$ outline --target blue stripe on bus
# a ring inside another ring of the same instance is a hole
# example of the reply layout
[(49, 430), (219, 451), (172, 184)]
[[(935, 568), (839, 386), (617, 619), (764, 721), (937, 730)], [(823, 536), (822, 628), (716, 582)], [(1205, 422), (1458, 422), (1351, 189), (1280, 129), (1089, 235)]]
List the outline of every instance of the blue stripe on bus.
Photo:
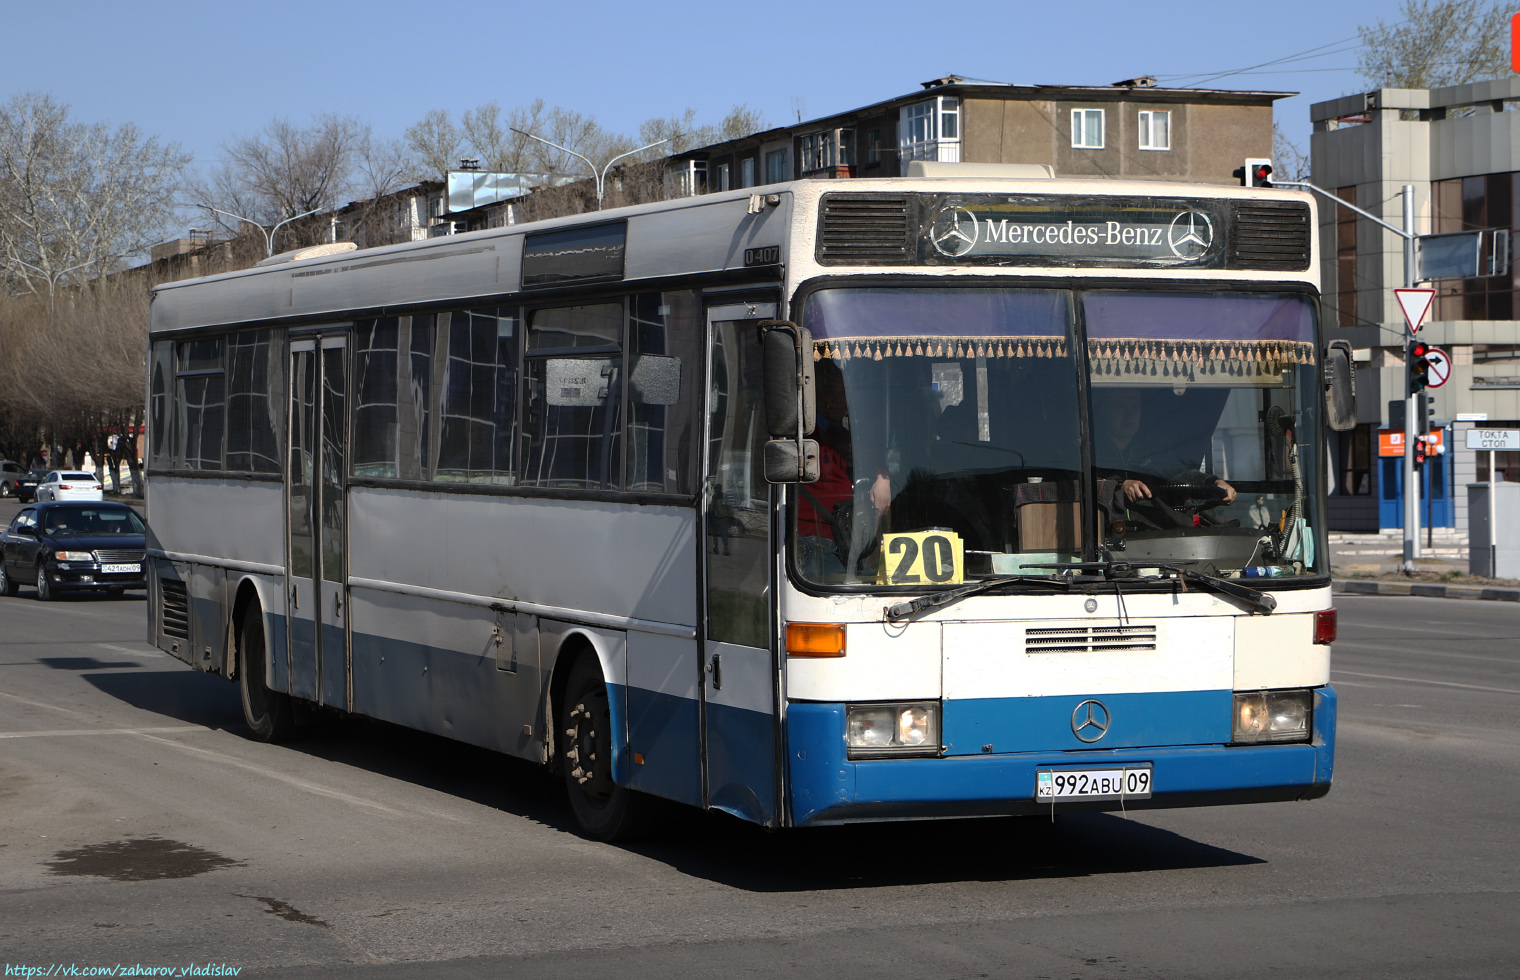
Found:
[[(1153, 798), (1125, 803), (1128, 809), (1294, 800), (1317, 797), (1328, 791), (1333, 771), (1335, 693), (1328, 687), (1317, 691), (1313, 741), (1307, 744), (1244, 746), (1217, 744), (981, 754), (946, 758), (847, 760), (844, 704), (796, 703), (789, 705), (787, 720), (788, 761), (793, 823), (802, 825), (908, 817), (950, 817), (1050, 812), (1050, 805), (1033, 802), (1036, 772), (1039, 767), (1082, 767), (1147, 762), (1153, 766)], [(1118, 801), (1079, 805), (1084, 809), (1120, 809)]]
[(699, 706), (697, 700), (629, 686), (625, 691), (627, 705), (630, 754), (636, 753), (643, 758), (642, 765), (635, 759), (629, 769), (628, 785), (635, 790), (693, 805), (701, 805), (701, 787), (699, 765)]
[(1101, 741), (1103, 748), (1226, 743), (1230, 738), (1233, 691), (1197, 691), (951, 700), (943, 701), (942, 739), (946, 755), (979, 755), (987, 752), (1080, 750), (1089, 747), (1073, 733), (1073, 712), (1087, 697), (1095, 697), (1107, 709), (1109, 726)]
[(710, 806), (749, 821), (771, 825), (777, 812), (775, 785), (776, 758), (774, 717), (768, 713), (739, 708), (709, 701), (706, 708), (708, 731), (707, 745)]

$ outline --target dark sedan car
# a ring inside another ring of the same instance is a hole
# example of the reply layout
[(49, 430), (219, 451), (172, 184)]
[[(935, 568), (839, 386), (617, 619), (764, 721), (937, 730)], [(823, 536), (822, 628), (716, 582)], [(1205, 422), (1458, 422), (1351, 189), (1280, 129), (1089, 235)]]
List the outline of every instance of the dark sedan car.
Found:
[(43, 502), (24, 507), (0, 536), (0, 595), (15, 596), (23, 582), (35, 584), (38, 599), (49, 600), (69, 591), (94, 591), (118, 595), (128, 589), (146, 589), (145, 563), (146, 525), (136, 511), (124, 504), (87, 502)]
[(23, 503), (28, 502), (35, 498), (36, 487), (47, 471), (35, 469), (28, 471), (19, 464), (8, 461), (0, 461), (0, 497), (15, 497)]

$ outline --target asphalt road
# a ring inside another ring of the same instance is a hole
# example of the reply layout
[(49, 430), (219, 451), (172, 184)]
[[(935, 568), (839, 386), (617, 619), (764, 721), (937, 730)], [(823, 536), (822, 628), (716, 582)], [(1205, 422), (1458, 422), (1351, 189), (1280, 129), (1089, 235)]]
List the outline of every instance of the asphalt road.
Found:
[(927, 977), (1519, 977), (1520, 608), (1504, 603), (1343, 596), (1334, 678), (1342, 694), (1335, 789), (1316, 803), (1013, 820), (928, 823), (767, 834), (718, 816), (675, 815), (661, 838), (626, 848), (593, 844), (574, 835), (554, 783), (536, 769), (464, 746), (374, 723), (347, 723), (283, 747), (247, 740), (233, 685), (192, 671), (144, 644), (142, 599), (35, 602), (30, 591), (0, 602), (0, 960), (13, 966), (176, 967), (227, 964), (246, 976), (315, 977)]

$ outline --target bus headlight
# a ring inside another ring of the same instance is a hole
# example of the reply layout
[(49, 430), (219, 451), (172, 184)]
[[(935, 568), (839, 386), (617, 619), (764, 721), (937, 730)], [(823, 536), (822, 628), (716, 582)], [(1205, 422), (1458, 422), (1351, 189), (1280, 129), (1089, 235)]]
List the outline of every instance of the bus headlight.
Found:
[(940, 705), (936, 702), (898, 703), (850, 705), (847, 709), (847, 744), (849, 757), (853, 759), (911, 756), (934, 756), (940, 753)]
[(1232, 741), (1238, 744), (1307, 741), (1310, 736), (1313, 691), (1307, 690), (1284, 690), (1241, 693), (1234, 694), (1233, 728)]

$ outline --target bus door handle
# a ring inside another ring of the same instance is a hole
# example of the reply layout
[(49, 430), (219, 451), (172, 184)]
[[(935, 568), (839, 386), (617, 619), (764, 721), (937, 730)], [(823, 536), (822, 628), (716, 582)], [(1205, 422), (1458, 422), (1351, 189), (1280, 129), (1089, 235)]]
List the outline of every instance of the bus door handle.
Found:
[(341, 617), (342, 613), (342, 600), (341, 593), (334, 592), (334, 612), (335, 616)]
[(292, 584), (290, 591), (290, 597), (292, 608), (297, 610), (299, 607), (299, 585)]
[(721, 659), (721, 655), (715, 654), (712, 658), (707, 670), (712, 676), (713, 686), (714, 690), (721, 690), (722, 686)]

